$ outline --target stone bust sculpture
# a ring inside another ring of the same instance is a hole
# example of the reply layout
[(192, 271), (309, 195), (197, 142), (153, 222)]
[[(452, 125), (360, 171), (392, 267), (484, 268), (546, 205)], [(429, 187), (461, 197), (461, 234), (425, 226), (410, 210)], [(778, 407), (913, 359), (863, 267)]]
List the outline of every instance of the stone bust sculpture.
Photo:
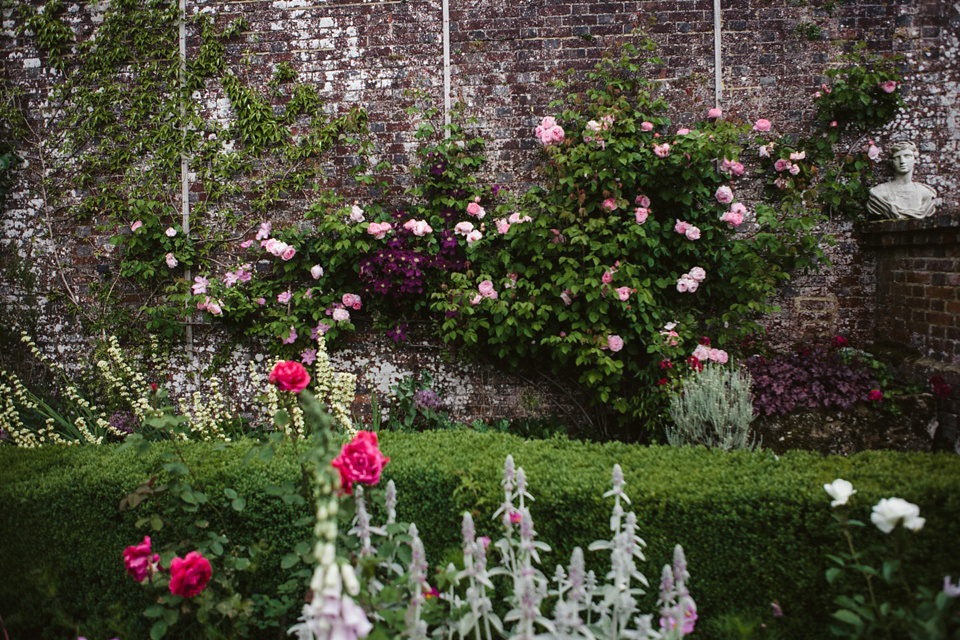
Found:
[(872, 215), (886, 219), (924, 218), (933, 214), (940, 203), (935, 190), (925, 184), (913, 182), (912, 178), (915, 164), (918, 158), (917, 146), (911, 141), (900, 141), (892, 144), (890, 148), (890, 158), (895, 175), (893, 179), (871, 188), (867, 208)]

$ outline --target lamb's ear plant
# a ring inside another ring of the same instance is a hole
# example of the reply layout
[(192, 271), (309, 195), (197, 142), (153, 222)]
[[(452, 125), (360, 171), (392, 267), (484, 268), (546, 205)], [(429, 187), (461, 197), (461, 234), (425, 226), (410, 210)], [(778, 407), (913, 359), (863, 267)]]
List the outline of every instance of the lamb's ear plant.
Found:
[(834, 526), (840, 532), (845, 548), (827, 556), (833, 566), (826, 571), (827, 581), (842, 593), (833, 599), (838, 608), (832, 613), (833, 622), (830, 628), (834, 635), (844, 638), (896, 640), (955, 640), (960, 638), (960, 608), (955, 604), (960, 592), (960, 584), (954, 586), (949, 575), (944, 577), (942, 588), (918, 584), (908, 565), (908, 552), (913, 537), (923, 535), (924, 520), (917, 505), (896, 497), (883, 499), (871, 508), (870, 520), (884, 535), (886, 544), (877, 544), (860, 549), (855, 543), (855, 532), (869, 527), (862, 521), (851, 517), (850, 499), (857, 492), (849, 481), (837, 479), (823, 487), (832, 499)]

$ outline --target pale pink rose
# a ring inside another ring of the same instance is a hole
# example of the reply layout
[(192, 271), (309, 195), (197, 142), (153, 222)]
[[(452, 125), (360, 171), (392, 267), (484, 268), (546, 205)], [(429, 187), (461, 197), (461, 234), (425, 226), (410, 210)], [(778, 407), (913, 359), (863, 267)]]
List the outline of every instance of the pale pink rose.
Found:
[(602, 204), (603, 208), (607, 211), (614, 211), (617, 207), (616, 199), (611, 197), (604, 200)]
[(624, 344), (623, 340), (620, 336), (616, 335), (609, 335), (607, 339), (607, 345), (609, 349), (613, 352), (619, 352), (623, 348)]
[(420, 220), (416, 222), (413, 228), (413, 232), (415, 236), (421, 237), (430, 233), (433, 231), (432, 227), (424, 220)]
[(770, 131), (771, 127), (771, 121), (762, 118), (757, 120), (753, 128), (756, 131), (761, 132), (765, 132)]
[(263, 240), (268, 238), (270, 234), (271, 230), (271, 222), (263, 222), (260, 226), (255, 238), (258, 240)]
[(254, 243), (254, 239), (249, 239), (239, 243), (240, 248), (247, 249)]
[(654, 146), (654, 152), (658, 157), (663, 158), (668, 157), (670, 150), (670, 146), (667, 142), (662, 144)]
[(745, 167), (739, 162), (735, 162), (731, 164), (730, 171), (736, 176), (742, 176), (745, 171)]
[(165, 257), (165, 261), (167, 266), (172, 269), (178, 265), (178, 261), (175, 257), (173, 253), (167, 253)]
[(221, 301), (218, 300), (207, 303), (205, 307), (207, 311), (213, 315), (222, 315)]
[(793, 165), (790, 161), (786, 159), (781, 158), (776, 160), (774, 166), (775, 170), (779, 172), (789, 169)]
[(165, 232), (165, 236), (172, 238), (176, 236), (177, 235), (177, 231), (172, 227), (168, 227)]
[(556, 126), (549, 130), (550, 138), (551, 142), (560, 142), (564, 139), (565, 135), (563, 128), (559, 126)]
[(685, 135), (690, 133), (690, 129), (686, 128), (681, 128), (676, 131), (677, 135)]
[(289, 261), (294, 257), (296, 253), (296, 248), (288, 246), (282, 253), (280, 257), (284, 261)]
[(720, 220), (729, 224), (731, 228), (739, 226), (743, 221), (743, 215), (732, 211), (728, 211), (720, 216)]
[(836, 127), (838, 126), (838, 122), (835, 120), (834, 120), (830, 122), (830, 127)]
[(711, 349), (707, 346), (702, 344), (697, 346), (691, 355), (697, 359), (702, 362), (706, 362), (710, 358)]
[(351, 207), (351, 212), (349, 216), (350, 220), (355, 223), (359, 223), (364, 221), (364, 210), (355, 204)]
[(557, 125), (555, 118), (550, 116), (543, 117), (539, 126), (544, 129), (548, 129), (552, 128)]
[(598, 132), (602, 130), (602, 125), (598, 122), (594, 120), (590, 120), (586, 125), (586, 129), (593, 132)]
[(701, 236), (701, 231), (697, 226), (688, 225), (684, 233), (687, 239), (692, 240), (698, 240)]
[(569, 290), (564, 290), (560, 295), (561, 298), (565, 305), (568, 306), (572, 303), (572, 299)]
[(794, 164), (790, 166), (789, 171), (790, 174), (795, 175), (799, 174), (800, 170), (800, 169), (799, 165)]
[(881, 149), (875, 145), (871, 144), (868, 149), (867, 154), (868, 158), (872, 161), (876, 161), (879, 157), (881, 153)]
[(638, 195), (635, 200), (635, 204), (639, 205), (640, 207), (649, 209), (651, 204), (649, 197), (642, 195)]
[(723, 204), (729, 204), (733, 202), (733, 192), (729, 186), (724, 185), (718, 188), (715, 193), (715, 197), (717, 201)]
[(494, 286), (491, 280), (488, 279), (483, 281), (478, 285), (478, 289), (481, 295), (485, 297), (491, 297), (492, 294), (495, 293)]
[(143, 224), (142, 221), (138, 220), (132, 224), (130, 228), (131, 232), (135, 232), (140, 228), (144, 225)]
[(454, 233), (465, 236), (474, 230), (474, 226), (471, 222), (467, 221), (463, 221), (456, 224), (454, 228)]
[(474, 230), (466, 235), (466, 239), (468, 246), (469, 246), (478, 241), (482, 238), (482, 233), (478, 230)]
[(470, 304), (474, 306), (478, 304), (482, 301), (483, 297), (481, 294), (477, 293), (470, 301)]
[(324, 271), (321, 265), (314, 265), (310, 270), (311, 276), (315, 279), (320, 279), (324, 275)]
[(507, 220), (503, 219), (497, 219), (496, 222), (496, 226), (498, 233), (503, 234), (507, 233), (511, 225)]
[(771, 150), (768, 146), (765, 145), (758, 148), (758, 154), (760, 157), (769, 158)]
[(641, 129), (643, 132), (647, 132), (652, 131), (654, 127), (652, 123), (650, 122), (645, 121), (641, 123)]
[(883, 91), (888, 94), (894, 92), (898, 86), (896, 81), (888, 80), (880, 85)]
[(691, 269), (688, 274), (692, 279), (696, 281), (701, 282), (705, 279), (706, 273), (704, 269), (698, 266)]
[(747, 209), (745, 205), (739, 202), (731, 204), (730, 210), (731, 212), (741, 214), (739, 215), (744, 215), (747, 213)]
[[(661, 334), (665, 336), (665, 342), (671, 346), (679, 346), (679, 335), (676, 331), (671, 328), (660, 332)], [(669, 323), (666, 327), (670, 327), (671, 325), (675, 326), (675, 323)]]
[(342, 308), (338, 308), (333, 310), (332, 315), (332, 319), (337, 322), (346, 322), (350, 320), (350, 314), (348, 310)]
[(467, 207), (467, 213), (480, 219), (482, 219), (485, 215), (485, 210), (479, 204), (475, 202), (470, 202)]
[(261, 297), (259, 297), (254, 300), (258, 305), (263, 306), (267, 303), (266, 302), (265, 298)]
[(292, 295), (290, 291), (285, 291), (277, 296), (277, 302), (284, 304), (288, 303), (292, 299)]
[(795, 162), (801, 160), (805, 159), (806, 155), (804, 150), (799, 152), (792, 152), (790, 155), (790, 160)]
[(688, 292), (694, 293), (692, 292), (696, 292), (699, 286), (699, 282), (688, 277), (687, 288)]
[(640, 206), (635, 209), (635, 216), (637, 224), (644, 224), (647, 219), (649, 215), (649, 210)]
[(722, 110), (718, 108), (712, 108), (708, 110), (707, 119), (717, 119), (722, 117)]
[(508, 217), (508, 221), (511, 225), (516, 224), (532, 221), (531, 217), (525, 214), (514, 212)]
[(619, 287), (615, 289), (615, 290), (620, 301), (627, 301), (631, 293), (631, 288), (624, 286), (623, 287)]
[(602, 124), (602, 128), (605, 130), (609, 129), (613, 124), (615, 119), (613, 114), (607, 114), (601, 118)]
[(609, 284), (612, 282), (613, 278), (613, 272), (611, 271), (605, 271), (601, 279), (604, 284)]
[(729, 356), (724, 350), (711, 348), (709, 356), (711, 360), (720, 364), (724, 364), (728, 362)]
[(411, 218), (404, 223), (403, 228), (406, 230), (411, 230), (414, 226), (416, 224), (416, 220)]
[(683, 276), (677, 280), (676, 287), (677, 291), (682, 293), (688, 291), (688, 283), (693, 281)]
[(388, 231), (392, 230), (392, 226), (389, 222), (377, 223), (375, 222), (368, 225), (367, 233), (374, 236), (375, 238), (380, 239), (384, 238)]

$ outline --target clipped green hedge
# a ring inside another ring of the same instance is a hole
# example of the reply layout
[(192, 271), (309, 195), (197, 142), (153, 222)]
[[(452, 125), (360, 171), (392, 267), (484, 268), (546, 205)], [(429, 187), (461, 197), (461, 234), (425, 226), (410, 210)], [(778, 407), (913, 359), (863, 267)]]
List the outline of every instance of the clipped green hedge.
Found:
[[(434, 565), (453, 560), (459, 549), (460, 512), (472, 510), (480, 532), (495, 538), (499, 530), (491, 517), (502, 499), (501, 470), (507, 453), (525, 470), (535, 502), (531, 506), (538, 535), (555, 550), (543, 557), (545, 574), (552, 575), (555, 564), (568, 562), (571, 549), (608, 536), (611, 499), (603, 499), (614, 463), (621, 464), (647, 550), (644, 570), (655, 592), (662, 564), (669, 561), (675, 543), (684, 545), (692, 577), (690, 587), (700, 609), (700, 637), (713, 637), (710, 624), (724, 614), (769, 615), (771, 601), (778, 600), (786, 615), (777, 622), (790, 638), (825, 637), (833, 593), (824, 579), (825, 554), (841, 550), (839, 534), (827, 528), (833, 522), (823, 485), (840, 476), (855, 484), (854, 516), (866, 521), (871, 506), (882, 497), (899, 496), (919, 505), (927, 525), (911, 538), (910, 574), (929, 586), (938, 587), (945, 574), (960, 575), (960, 560), (953, 547), (960, 534), (960, 456), (871, 452), (843, 458), (797, 452), (778, 457), (769, 453), (727, 453), (701, 449), (570, 442), (560, 439), (528, 442), (503, 434), (448, 431), (417, 434), (381, 433), (382, 450), (392, 459), (383, 475), (397, 482), (400, 519), (417, 523)], [(0, 586), (0, 612), (12, 637), (64, 637), (67, 628), (98, 638), (124, 630), (123, 640), (145, 636), (137, 620), (145, 605), (144, 592), (125, 575), (120, 554), (125, 546), (138, 542), (146, 532), (133, 527), (139, 510), (119, 512), (118, 501), (148, 478), (158, 453), (143, 457), (111, 447), (22, 450), (0, 447)], [(243, 463), (248, 444), (217, 453), (210, 444), (193, 443), (183, 447), (190, 462), (198, 462), (198, 480), (214, 497), (230, 486), (248, 499), (246, 510), (229, 520), (234, 540), (264, 543), (264, 556), (246, 581), (260, 593), (268, 593), (289, 574), (278, 563), (306, 531), (293, 525), (310, 507), (290, 507), (263, 491), (266, 484), (298, 479), (298, 470), (291, 454), (282, 451), (269, 463)], [(863, 546), (888, 539), (870, 525), (863, 531)], [(604, 554), (587, 552), (587, 561), (601, 574), (606, 571)], [(644, 604), (652, 612), (655, 593)]]

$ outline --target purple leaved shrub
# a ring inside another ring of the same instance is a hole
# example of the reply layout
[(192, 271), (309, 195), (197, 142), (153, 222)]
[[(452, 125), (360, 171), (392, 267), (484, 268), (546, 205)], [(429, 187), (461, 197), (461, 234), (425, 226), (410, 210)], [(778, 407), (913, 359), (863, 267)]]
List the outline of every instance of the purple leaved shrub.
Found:
[(747, 359), (747, 367), (752, 377), (753, 405), (756, 412), (763, 415), (784, 415), (797, 410), (828, 408), (849, 409), (868, 394), (877, 384), (872, 371), (866, 363), (856, 358), (844, 357), (839, 350), (820, 347), (805, 347), (788, 354), (779, 354), (773, 357), (753, 356)]

